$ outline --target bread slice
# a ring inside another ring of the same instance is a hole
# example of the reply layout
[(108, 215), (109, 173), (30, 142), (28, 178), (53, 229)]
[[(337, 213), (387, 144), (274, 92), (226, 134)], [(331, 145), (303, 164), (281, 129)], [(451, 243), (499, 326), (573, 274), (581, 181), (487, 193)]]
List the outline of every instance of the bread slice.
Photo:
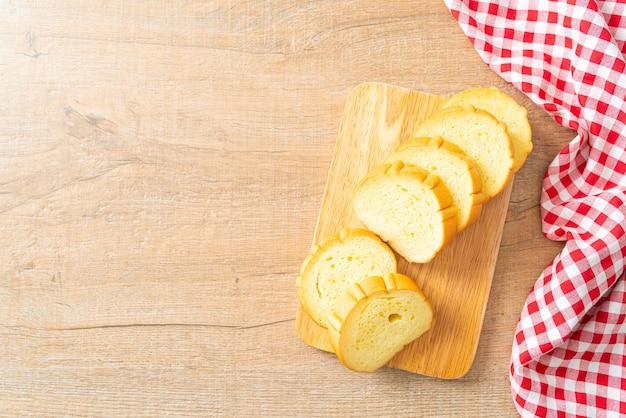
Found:
[(371, 231), (385, 241), (396, 251), (410, 262), (423, 263), (430, 261), (455, 235), (457, 230), (457, 209), (452, 204), (452, 199), (448, 190), (437, 175), (416, 166), (405, 164), (401, 161), (396, 161), (392, 164), (383, 164), (372, 169), (360, 182), (355, 192), (353, 203), (356, 217)]
[(357, 281), (373, 275), (379, 275), (397, 271), (397, 262), (395, 254), (379, 237), (369, 231), (357, 228), (355, 229), (343, 229), (339, 234), (328, 237), (319, 245), (314, 245), (310, 253), (303, 262), (299, 276), (296, 281), (300, 300), (304, 309), (315, 322), (323, 327), (328, 327), (328, 317), (331, 313), (337, 300), (347, 287)]
[(514, 161), (513, 156), (513, 146), (505, 124), (499, 121), (492, 115), (486, 111), (469, 106), (463, 107), (449, 107), (438, 111), (419, 125), (414, 136), (441, 137), (445, 140), (453, 143), (474, 160), (482, 181), (482, 193), (489, 199), (501, 192), (511, 178)]
[(486, 197), (481, 193), (482, 185), (480, 176), (475, 166), (474, 161), (455, 145), (440, 138), (428, 138), (420, 137), (410, 139), (391, 153), (386, 162), (391, 163), (398, 160), (423, 168), (439, 176), (451, 194), (453, 205), (457, 207), (457, 232), (461, 231), (478, 218)]
[(355, 371), (371, 372), (383, 366), (406, 345), (419, 337), (430, 328), (433, 317), (433, 311), (430, 303), (416, 283), (407, 276), (398, 273), (369, 277), (350, 286), (338, 301), (334, 312), (330, 319), (328, 333), (331, 344), (337, 356), (344, 365)]
[(471, 105), (477, 108), (485, 110), (490, 113), (497, 119), (506, 124), (509, 133), (513, 142), (514, 156), (514, 160), (513, 171), (515, 172), (519, 170), (532, 150), (533, 148), (531, 127), (528, 118), (528, 113), (527, 109), (520, 105), (511, 97), (495, 87), (487, 87), (485, 88), (473, 88), (462, 91), (450, 97), (444, 105), (444, 107), (463, 106)]

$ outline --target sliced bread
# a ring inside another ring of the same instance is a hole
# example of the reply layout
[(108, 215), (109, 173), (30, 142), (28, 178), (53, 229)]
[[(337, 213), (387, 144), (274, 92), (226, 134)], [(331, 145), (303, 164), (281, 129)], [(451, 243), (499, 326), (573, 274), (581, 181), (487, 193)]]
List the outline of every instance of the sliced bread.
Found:
[(380, 275), (397, 271), (397, 263), (395, 254), (379, 237), (364, 229), (343, 229), (339, 234), (328, 237), (319, 245), (314, 245), (310, 253), (303, 262), (299, 276), (296, 281), (300, 300), (304, 309), (315, 322), (326, 329), (328, 325), (328, 319), (339, 296), (353, 283), (373, 275)]
[(499, 121), (488, 112), (471, 106), (455, 107), (442, 108), (419, 125), (414, 136), (419, 137), (439, 137), (458, 146), (462, 151), (473, 159), (482, 181), (482, 192), (488, 200), (502, 191), (511, 178), (514, 163), (512, 143), (505, 124)]
[(453, 205), (457, 207), (457, 232), (461, 231), (478, 218), (485, 198), (481, 191), (482, 187), (481, 179), (473, 160), (454, 144), (446, 141), (439, 137), (435, 138), (418, 137), (406, 142), (390, 154), (385, 162), (390, 163), (398, 160), (421, 167), (439, 176), (451, 194)]
[(457, 209), (452, 204), (452, 198), (448, 190), (439, 177), (422, 168), (399, 161), (393, 163), (380, 165), (372, 169), (360, 182), (355, 192), (353, 203), (356, 217), (371, 231), (388, 243), (391, 247), (410, 262), (423, 263), (430, 261), (455, 235), (457, 230)]
[(506, 124), (509, 133), (513, 142), (514, 154), (514, 161), (513, 171), (516, 172), (522, 166), (533, 147), (531, 127), (528, 118), (528, 113), (527, 109), (520, 105), (511, 97), (495, 87), (487, 87), (483, 88), (473, 88), (462, 91), (450, 97), (444, 105), (444, 108), (448, 107), (472, 105), (477, 108), (485, 110), (490, 113), (497, 119)]
[(331, 316), (328, 331), (330, 342), (337, 356), (344, 365), (355, 371), (371, 372), (383, 366), (406, 345), (420, 336), (430, 328), (433, 317), (433, 311), (430, 303), (415, 282), (408, 277), (398, 273), (370, 277), (353, 284), (344, 292), (338, 301), (334, 312)]

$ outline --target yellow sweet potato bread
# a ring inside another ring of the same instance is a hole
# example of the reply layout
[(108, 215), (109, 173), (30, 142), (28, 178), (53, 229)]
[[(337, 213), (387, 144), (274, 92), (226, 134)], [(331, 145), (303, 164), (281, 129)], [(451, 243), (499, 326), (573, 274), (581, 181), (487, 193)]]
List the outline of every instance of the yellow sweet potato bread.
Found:
[(328, 329), (330, 341), (337, 356), (345, 366), (355, 371), (372, 372), (383, 366), (406, 345), (420, 336), (430, 328), (433, 318), (433, 311), (430, 303), (416, 283), (408, 277), (398, 273), (390, 273), (384, 276), (373, 276), (355, 283), (346, 290), (338, 301)]
[(513, 142), (514, 156), (514, 162), (513, 171), (515, 172), (519, 170), (532, 150), (533, 149), (531, 127), (528, 119), (528, 112), (526, 108), (518, 104), (514, 99), (495, 87), (480, 87), (467, 89), (455, 94), (448, 99), (444, 105), (444, 108), (470, 105), (487, 111), (500, 121), (506, 124), (509, 133)]
[(457, 232), (461, 231), (477, 219), (481, 211), (485, 198), (482, 192), (482, 182), (473, 160), (455, 145), (439, 137), (433, 138), (418, 137), (408, 141), (392, 152), (386, 161), (390, 163), (396, 161), (421, 167), (439, 176), (451, 195), (453, 204), (457, 209)]
[(441, 109), (419, 125), (414, 136), (440, 137), (449, 142), (453, 143), (474, 160), (482, 181), (482, 192), (488, 199), (500, 193), (511, 179), (514, 163), (512, 142), (505, 124), (499, 121), (492, 115), (486, 111), (469, 106), (459, 107), (455, 106)]
[(343, 229), (340, 234), (327, 237), (321, 245), (315, 245), (302, 264), (300, 274), (296, 280), (300, 302), (305, 310), (316, 323), (323, 327), (328, 327), (328, 317), (334, 308), (336, 301), (349, 285), (357, 281), (372, 275), (379, 275), (397, 271), (397, 263), (395, 254), (380, 238), (369, 231), (358, 229)]
[(439, 250), (455, 236), (457, 229), (457, 209), (452, 204), (452, 198), (448, 190), (437, 175), (415, 166), (396, 161), (392, 164), (384, 164), (376, 167), (361, 181), (354, 195), (354, 208), (356, 216), (367, 228), (379, 236), (407, 260), (418, 263), (424, 263), (432, 260)]

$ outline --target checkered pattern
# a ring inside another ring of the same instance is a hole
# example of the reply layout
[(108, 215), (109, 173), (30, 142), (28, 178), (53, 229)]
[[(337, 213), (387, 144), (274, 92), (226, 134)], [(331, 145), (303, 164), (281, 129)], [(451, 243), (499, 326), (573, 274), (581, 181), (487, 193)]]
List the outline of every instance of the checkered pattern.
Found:
[(564, 248), (538, 278), (524, 305), (514, 337), (510, 367), (511, 389), (516, 406), (522, 416), (602, 417), (626, 415), (626, 288), (624, 276), (626, 255), (626, 64), (624, 59), (626, 36), (626, 0), (599, 1), (565, 0), (504, 1), (490, 0), (444, 0), (450, 11), (487, 65), (549, 112), (558, 123), (577, 131), (577, 137), (556, 156), (545, 175), (541, 203), (544, 234), (550, 239), (565, 241)]

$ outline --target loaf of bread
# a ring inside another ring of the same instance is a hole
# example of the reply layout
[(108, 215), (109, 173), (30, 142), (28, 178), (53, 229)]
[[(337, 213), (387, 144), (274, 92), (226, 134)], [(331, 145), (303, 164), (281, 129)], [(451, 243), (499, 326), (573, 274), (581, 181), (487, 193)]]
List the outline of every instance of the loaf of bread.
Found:
[(367, 229), (375, 233), (406, 259), (411, 262), (424, 263), (432, 260), (439, 250), (455, 236), (457, 229), (457, 209), (452, 204), (452, 198), (449, 191), (438, 176), (422, 168), (395, 160), (394, 164), (383, 164), (372, 169), (358, 185), (354, 195), (354, 209), (357, 219), (361, 221)]
[(462, 151), (474, 160), (482, 181), (482, 192), (488, 200), (501, 192), (511, 178), (514, 164), (513, 153), (513, 145), (505, 124), (499, 121), (489, 112), (470, 106), (454, 106), (444, 108), (438, 111), (419, 125), (414, 136), (419, 137), (439, 137), (458, 146)]
[(495, 87), (485, 87), (483, 88), (470, 88), (455, 94), (448, 99), (443, 107), (465, 106), (470, 105), (485, 110), (490, 113), (501, 122), (505, 123), (509, 134), (513, 143), (514, 157), (513, 172), (519, 171), (533, 147), (531, 129), (528, 117), (528, 112), (526, 108), (520, 105), (512, 98)]
[(339, 234), (328, 237), (319, 245), (314, 245), (311, 251), (302, 264), (300, 274), (296, 281), (300, 300), (303, 307), (310, 317), (319, 325), (326, 328), (328, 324), (328, 318), (333, 310), (337, 300), (347, 287), (356, 282), (372, 275), (383, 275), (397, 270), (397, 262), (395, 254), (380, 238), (367, 230), (359, 229), (343, 229)]
[(457, 232), (461, 231), (479, 217), (485, 197), (482, 193), (482, 182), (473, 160), (454, 144), (446, 141), (439, 137), (435, 138), (427, 138), (417, 137), (406, 142), (390, 154), (385, 162), (390, 163), (400, 160), (404, 163), (419, 166), (439, 176), (451, 195), (452, 203), (457, 209)]
[(466, 90), (453, 96), (437, 111), (419, 125), (412, 138), (390, 153), (383, 164), (373, 167), (358, 183), (353, 196), (353, 212), (364, 228), (343, 229), (339, 234), (328, 237), (319, 245), (314, 245), (302, 265), (296, 282), (301, 305), (314, 322), (326, 329), (333, 350), (344, 365), (355, 371), (371, 372), (383, 366), (405, 346), (429, 330), (433, 320), (433, 309), (426, 296), (413, 280), (397, 271), (396, 253), (413, 263), (426, 263), (432, 260), (451, 239), (479, 217), (484, 203), (501, 192), (523, 163), (532, 149), (531, 135), (526, 110), (495, 88)]
[(431, 304), (414, 281), (408, 277), (398, 273), (390, 273), (383, 276), (372, 276), (353, 284), (345, 291), (337, 302), (336, 308), (331, 316), (328, 331), (330, 342), (337, 356), (345, 366), (356, 371), (371, 372), (383, 366), (406, 345), (420, 336), (430, 328), (434, 316)]

